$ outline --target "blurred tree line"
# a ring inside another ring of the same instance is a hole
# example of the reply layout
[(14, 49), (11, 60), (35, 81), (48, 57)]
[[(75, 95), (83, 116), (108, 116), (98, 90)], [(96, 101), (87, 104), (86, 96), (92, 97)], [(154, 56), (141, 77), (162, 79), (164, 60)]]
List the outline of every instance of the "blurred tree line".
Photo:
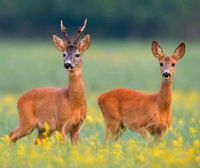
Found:
[(13, 37), (47, 37), (54, 32), (58, 33), (60, 20), (63, 19), (66, 26), (68, 26), (72, 32), (82, 24), (85, 17), (88, 17), (88, 24), (87, 31), (99, 38), (108, 37), (121, 37), (130, 38), (134, 37), (139, 38), (150, 38), (152, 37), (196, 39), (200, 37), (200, 0), (81, 0), (17, 0), (0, 0), (0, 35), (6, 37), (8, 36)]

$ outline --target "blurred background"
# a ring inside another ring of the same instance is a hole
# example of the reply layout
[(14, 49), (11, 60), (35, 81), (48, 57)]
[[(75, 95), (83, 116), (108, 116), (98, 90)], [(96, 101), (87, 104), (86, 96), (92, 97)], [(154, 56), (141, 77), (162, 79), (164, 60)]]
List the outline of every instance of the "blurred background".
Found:
[(88, 31), (96, 38), (131, 38), (129, 39), (138, 38), (142, 39), (153, 38), (163, 38), (168, 39), (172, 38), (191, 39), (198, 39), (200, 36), (200, 26), (199, 22), (200, 14), (200, 0), (156, 0), (152, 1), (146, 0), (89, 0), (82, 1), (66, 0), (23, 0), (19, 1), (11, 0), (0, 0), (0, 33), (1, 37), (22, 38), (35, 37), (39, 38), (44, 37), (48, 38), (54, 32), (58, 31), (60, 19), (64, 19), (66, 25), (69, 26), (72, 31), (78, 27), (86, 16), (88, 19)]
[(69, 28), (69, 34), (72, 39), (79, 28), (83, 23), (84, 19), (88, 17), (88, 24), (84, 33), (91, 33), (92, 45), (85, 54), (84, 59), (84, 76), (86, 84), (87, 93), (97, 95), (110, 89), (118, 87), (124, 87), (141, 90), (154, 91), (158, 90), (160, 86), (160, 78), (159, 65), (151, 53), (151, 42), (156, 39), (163, 48), (164, 52), (170, 56), (181, 41), (186, 42), (186, 55), (177, 67), (177, 73), (175, 77), (174, 85), (175, 89), (185, 90), (200, 90), (198, 73), (200, 69), (198, 64), (199, 60), (200, 16), (200, 0), (156, 0), (152, 1), (146, 0), (87, 0), (83, 1), (65, 0), (23, 0), (19, 1), (11, 0), (0, 0), (0, 93), (2, 95), (9, 93), (18, 95), (27, 90), (34, 87), (56, 86), (61, 87), (66, 86), (67, 80), (66, 70), (63, 67), (62, 54), (54, 48), (52, 41), (52, 34), (56, 34), (61, 37), (60, 26), (60, 20), (63, 19), (65, 26)]
[[(67, 72), (63, 65), (62, 53), (54, 48), (51, 35), (56, 34), (62, 38), (63, 37), (60, 31), (60, 20), (62, 19), (66, 27), (68, 27), (70, 37), (73, 38), (78, 29), (83, 23), (84, 19), (88, 17), (88, 24), (83, 34), (90, 33), (92, 42), (90, 48), (84, 53), (83, 60), (83, 74), (85, 82), (86, 92), (88, 104), (88, 110), (87, 123), (82, 132), (82, 137), (87, 137), (95, 132), (99, 132), (102, 142), (104, 133), (104, 122), (96, 102), (97, 97), (101, 94), (111, 89), (120, 87), (138, 90), (146, 92), (156, 92), (160, 90), (161, 81), (160, 68), (158, 62), (151, 52), (151, 42), (156, 39), (163, 49), (165, 54), (172, 55), (176, 47), (183, 41), (186, 43), (186, 52), (184, 57), (176, 66), (176, 74), (173, 83), (173, 125), (177, 128), (181, 128), (181, 134), (189, 143), (188, 132), (188, 125), (186, 124), (180, 127), (179, 123), (189, 123), (190, 119), (195, 127), (199, 125), (200, 121), (194, 122), (199, 118), (200, 82), (199, 74), (200, 70), (199, 62), (200, 62), (200, 0), (86, 0), (82, 1), (78, 0), (0, 0), (0, 135), (5, 135), (11, 130), (16, 127), (18, 121), (16, 105), (18, 97), (28, 90), (33, 88), (54, 86), (57, 87), (67, 87)], [(131, 131), (127, 136), (131, 137), (133, 135)], [(92, 127), (87, 124), (92, 122)], [(174, 137), (170, 135), (169, 138)]]

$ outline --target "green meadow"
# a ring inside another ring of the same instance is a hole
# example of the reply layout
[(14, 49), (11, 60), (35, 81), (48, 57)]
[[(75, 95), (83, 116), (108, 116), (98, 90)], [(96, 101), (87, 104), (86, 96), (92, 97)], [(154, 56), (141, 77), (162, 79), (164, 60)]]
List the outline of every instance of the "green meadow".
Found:
[[(6, 135), (17, 126), (18, 118), (16, 103), (19, 96), (26, 91), (33, 88), (53, 86), (58, 87), (65, 87), (67, 84), (67, 72), (63, 66), (63, 62), (62, 53), (56, 50), (51, 39), (49, 41), (37, 40), (30, 41), (23, 40), (19, 41), (11, 40), (1, 40), (0, 43), (0, 162), (3, 167), (53, 167), (57, 166), (62, 167), (133, 167), (196, 167), (200, 166), (200, 95), (200, 65), (199, 67), (200, 57), (199, 51), (200, 42), (194, 42), (186, 41), (186, 52), (184, 58), (180, 60), (176, 67), (176, 74), (173, 83), (173, 107), (172, 120), (173, 126), (160, 144), (149, 146), (138, 134), (128, 131), (126, 131), (119, 141), (108, 146), (103, 145), (105, 125), (100, 111), (96, 102), (97, 97), (102, 93), (114, 88), (122, 87), (147, 92), (156, 92), (160, 90), (161, 78), (158, 60), (151, 53), (151, 40), (141, 41), (120, 40), (98, 41), (92, 40), (91, 46), (83, 56), (83, 73), (88, 104), (88, 116), (81, 130), (81, 139), (80, 144), (76, 147), (72, 147), (69, 142), (61, 143), (56, 135), (37, 146), (33, 144), (37, 132), (19, 140), (14, 146), (10, 147), (8, 138)], [(170, 56), (181, 41), (168, 41), (158, 40), (159, 43), (163, 49), (165, 54)]]
[[(151, 52), (151, 40), (141, 41), (116, 41), (92, 41), (91, 47), (85, 52), (83, 60), (83, 71), (87, 93), (97, 93), (97, 94), (113, 88), (122, 87), (146, 91), (155, 91), (159, 90), (160, 82), (161, 78), (159, 70), (159, 66), (158, 62)], [(0, 91), (1, 95), (8, 93), (20, 94), (30, 88), (51, 86), (62, 87), (67, 85), (67, 72), (63, 67), (62, 54), (54, 48), (53, 42), (50, 40), (48, 41), (12, 41), (8, 40), (0, 42), (0, 54), (1, 58), (0, 65)], [(196, 42), (186, 42), (186, 53), (184, 58), (177, 64), (176, 73), (173, 85), (174, 85), (174, 89), (183, 90), (200, 90), (199, 81), (200, 79), (198, 75), (200, 69), (199, 66), (199, 47), (200, 43)], [(179, 43), (179, 41), (171, 42), (159, 41), (166, 55), (171, 55)]]

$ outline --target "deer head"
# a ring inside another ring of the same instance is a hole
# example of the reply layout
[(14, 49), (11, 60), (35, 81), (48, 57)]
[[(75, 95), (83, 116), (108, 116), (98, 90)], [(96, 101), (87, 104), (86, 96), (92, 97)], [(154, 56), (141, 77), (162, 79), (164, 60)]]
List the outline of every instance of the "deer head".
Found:
[(79, 29), (73, 42), (73, 44), (71, 41), (67, 33), (67, 29), (65, 28), (63, 23), (61, 19), (61, 32), (63, 33), (65, 40), (63, 40), (57, 36), (55, 35), (53, 35), (53, 40), (55, 47), (63, 53), (63, 55), (64, 67), (70, 71), (72, 71), (76, 69), (81, 67), (82, 63), (82, 56), (84, 52), (85, 51), (89, 48), (90, 44), (90, 36), (89, 34), (85, 35), (83, 39), (79, 42), (79, 39), (86, 26), (87, 22), (87, 19), (85, 19), (84, 25), (81, 27)]
[(153, 41), (152, 44), (152, 51), (153, 55), (157, 58), (160, 64), (160, 68), (162, 77), (166, 80), (171, 79), (174, 77), (175, 73), (175, 66), (178, 61), (184, 56), (185, 50), (185, 44), (183, 43), (180, 44), (175, 50), (172, 56), (167, 56), (164, 54), (162, 49), (156, 41)]

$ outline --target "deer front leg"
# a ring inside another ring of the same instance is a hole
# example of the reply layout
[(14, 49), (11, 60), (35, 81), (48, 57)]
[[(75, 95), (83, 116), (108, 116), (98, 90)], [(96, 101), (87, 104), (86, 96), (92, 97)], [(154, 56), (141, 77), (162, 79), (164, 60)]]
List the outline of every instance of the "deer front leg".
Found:
[(153, 143), (153, 139), (149, 132), (146, 128), (147, 127), (143, 127), (136, 130), (136, 132), (137, 132), (146, 140), (148, 144), (152, 144)]
[(64, 125), (62, 129), (62, 134), (64, 138), (65, 142), (67, 138), (68, 133), (69, 134), (70, 134), (71, 143), (74, 145), (75, 145), (77, 144), (79, 139), (79, 135), (81, 123), (80, 123), (77, 125), (75, 125), (67, 121)]
[(157, 130), (155, 135), (154, 136), (154, 142), (156, 143), (160, 143), (161, 142), (161, 138), (164, 137), (162, 136), (166, 134), (168, 127), (165, 123), (164, 125), (161, 125)]
[(79, 141), (80, 127), (79, 125), (79, 127), (74, 129), (70, 134), (70, 137), (72, 145), (77, 145)]
[(67, 134), (70, 132), (71, 126), (69, 119), (68, 121), (66, 121), (62, 128), (61, 132), (64, 139), (66, 142), (67, 136)]
[(162, 135), (161, 134), (158, 134), (154, 135), (154, 141), (157, 145), (158, 144), (161, 142)]
[(70, 133), (70, 137), (72, 145), (77, 145), (79, 141), (79, 137), (81, 125), (83, 124), (83, 120), (82, 120), (77, 124), (79, 125), (76, 125)]

